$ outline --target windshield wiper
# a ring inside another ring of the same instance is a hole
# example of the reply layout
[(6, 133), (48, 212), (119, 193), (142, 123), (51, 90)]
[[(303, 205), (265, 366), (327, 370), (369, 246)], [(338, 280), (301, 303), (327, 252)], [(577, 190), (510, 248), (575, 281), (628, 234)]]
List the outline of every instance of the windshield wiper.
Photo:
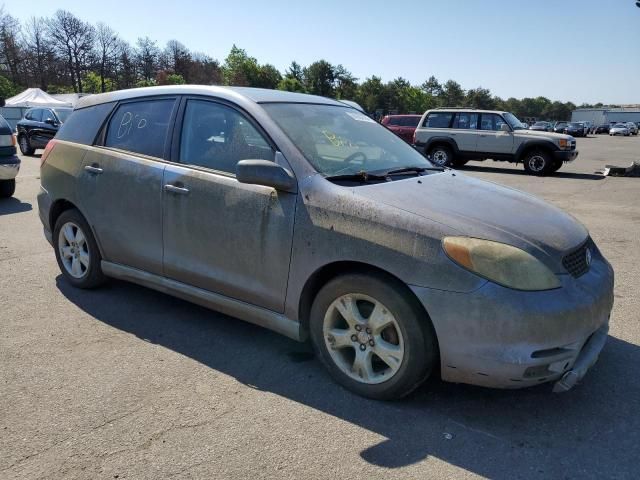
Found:
[(332, 175), (326, 176), (325, 179), (332, 181), (348, 180), (357, 181), (364, 183), (371, 181), (388, 181), (387, 174), (383, 175), (367, 172), (363, 170), (358, 172), (346, 174)]
[(406, 173), (417, 173), (419, 174), (425, 171), (437, 171), (441, 172), (444, 171), (444, 167), (426, 167), (413, 166), (409, 167), (405, 167), (396, 169), (389, 170), (379, 173), (379, 175), (389, 176), (390, 175)]

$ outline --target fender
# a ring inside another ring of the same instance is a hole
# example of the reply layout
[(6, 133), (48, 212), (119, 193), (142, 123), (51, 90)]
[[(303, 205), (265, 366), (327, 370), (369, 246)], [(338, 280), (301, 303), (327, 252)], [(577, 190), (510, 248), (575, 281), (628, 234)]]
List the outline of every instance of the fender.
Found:
[(426, 142), (416, 142), (416, 146), (423, 148), (425, 154), (428, 153), (431, 148), (434, 144), (446, 144), (451, 147), (452, 150), (456, 156), (460, 154), (460, 151), (455, 140), (449, 137), (443, 136), (430, 137)]
[(516, 161), (516, 162), (520, 161), (525, 151), (533, 147), (537, 147), (546, 150), (550, 151), (552, 153), (560, 149), (559, 147), (549, 140), (543, 139), (530, 139), (523, 142), (518, 148), (514, 156)]

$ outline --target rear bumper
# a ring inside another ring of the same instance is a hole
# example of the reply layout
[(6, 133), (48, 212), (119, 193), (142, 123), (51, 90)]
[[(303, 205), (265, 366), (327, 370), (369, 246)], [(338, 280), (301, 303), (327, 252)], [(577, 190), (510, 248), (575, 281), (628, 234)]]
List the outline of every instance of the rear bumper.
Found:
[(51, 199), (47, 191), (44, 187), (40, 186), (40, 190), (37, 196), (38, 208), (39, 217), (43, 226), (43, 232), (45, 237), (50, 244), (53, 245), (52, 239), (52, 235), (51, 226), (49, 225), (49, 221), (51, 205)]
[(556, 152), (555, 150), (553, 156), (555, 160), (566, 162), (570, 162), (576, 159), (579, 153), (577, 150), (557, 150)]
[(478, 290), (470, 293), (450, 292), (412, 286), (412, 289), (427, 311), (435, 329), (439, 343), (442, 378), (446, 381), (472, 384), (495, 388), (521, 388), (561, 380), (555, 390), (562, 391), (572, 387), (596, 360), (605, 340), (613, 301), (613, 269), (598, 251), (589, 272), (576, 279), (568, 275), (558, 275), (563, 287), (554, 290), (535, 292), (516, 291), (488, 282)]
[(16, 155), (6, 156), (7, 157), (0, 156), (0, 180), (11, 180), (15, 178), (18, 174), (21, 161)]

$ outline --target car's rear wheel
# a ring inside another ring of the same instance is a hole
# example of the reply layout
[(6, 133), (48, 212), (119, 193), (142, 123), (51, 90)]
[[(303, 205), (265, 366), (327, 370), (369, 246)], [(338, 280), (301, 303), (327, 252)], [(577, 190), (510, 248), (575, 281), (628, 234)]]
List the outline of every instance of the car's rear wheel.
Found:
[(429, 154), (432, 163), (438, 166), (443, 167), (448, 167), (452, 165), (453, 161), (453, 154), (451, 148), (445, 145), (437, 145), (430, 149)]
[(16, 184), (15, 179), (11, 179), (9, 180), (0, 180), (0, 198), (8, 198), (12, 196), (15, 192), (15, 188)]
[(24, 134), (21, 134), (18, 140), (20, 150), (22, 154), (26, 156), (30, 156), (34, 154), (35, 150), (35, 149), (31, 147), (28, 137)]
[(88, 224), (80, 212), (74, 208), (63, 212), (56, 221), (53, 234), (54, 248), (59, 268), (69, 283), (78, 288), (88, 289), (97, 287), (104, 283), (106, 279), (101, 268), (101, 256), (95, 240)]
[(533, 150), (526, 154), (523, 161), (525, 170), (528, 173), (533, 175), (542, 176), (550, 172), (552, 167), (552, 160), (549, 154), (542, 150)]
[(311, 339), (317, 354), (335, 380), (353, 392), (366, 397), (384, 400), (396, 399), (407, 395), (429, 377), (438, 356), (436, 337), (429, 320), (414, 298), (396, 281), (378, 275), (350, 274), (333, 279), (321, 289), (313, 303), (310, 320)]

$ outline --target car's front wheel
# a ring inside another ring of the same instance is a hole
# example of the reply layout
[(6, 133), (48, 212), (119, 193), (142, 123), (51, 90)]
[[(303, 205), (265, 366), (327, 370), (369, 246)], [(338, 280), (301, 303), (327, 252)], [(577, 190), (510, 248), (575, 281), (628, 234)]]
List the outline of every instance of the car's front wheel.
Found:
[(12, 196), (15, 192), (15, 188), (16, 184), (15, 179), (11, 179), (9, 180), (0, 180), (0, 198), (8, 198)]
[(34, 154), (35, 150), (35, 149), (31, 147), (28, 137), (24, 134), (21, 134), (18, 140), (20, 150), (22, 154), (26, 156), (30, 156)]
[(448, 167), (452, 165), (453, 161), (453, 154), (451, 148), (445, 145), (438, 145), (430, 149), (429, 154), (431, 161), (436, 165), (442, 167)]
[(552, 160), (549, 154), (542, 150), (533, 150), (525, 155), (523, 162), (524, 166), (526, 172), (533, 175), (542, 176), (548, 173), (552, 167)]
[(90, 227), (80, 212), (74, 208), (63, 212), (56, 221), (53, 234), (54, 248), (57, 261), (60, 269), (67, 281), (76, 287), (85, 289), (94, 288), (104, 283), (106, 279), (101, 268), (101, 256)]
[(310, 320), (311, 339), (318, 356), (336, 381), (357, 394), (374, 399), (388, 400), (400, 398), (410, 393), (429, 377), (438, 357), (437, 342), (430, 320), (414, 298), (396, 281), (378, 275), (350, 274), (333, 279), (321, 289), (313, 303)]

